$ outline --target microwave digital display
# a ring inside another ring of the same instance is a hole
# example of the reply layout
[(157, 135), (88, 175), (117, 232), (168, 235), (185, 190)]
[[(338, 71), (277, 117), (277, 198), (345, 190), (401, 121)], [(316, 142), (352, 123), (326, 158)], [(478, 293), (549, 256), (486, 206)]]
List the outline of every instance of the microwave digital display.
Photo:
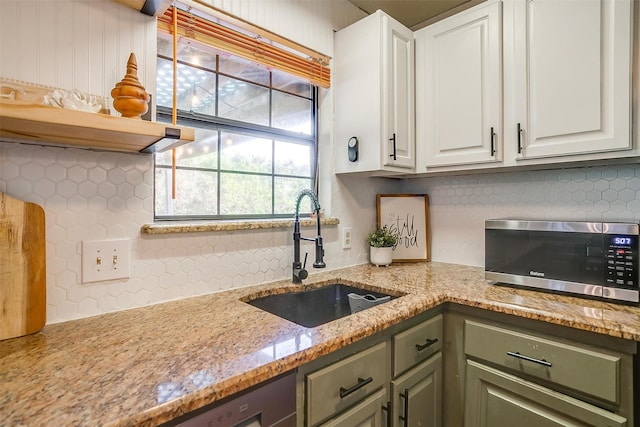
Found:
[(634, 243), (633, 242), (632, 238), (628, 236), (615, 236), (611, 238), (611, 243), (616, 246), (630, 246)]

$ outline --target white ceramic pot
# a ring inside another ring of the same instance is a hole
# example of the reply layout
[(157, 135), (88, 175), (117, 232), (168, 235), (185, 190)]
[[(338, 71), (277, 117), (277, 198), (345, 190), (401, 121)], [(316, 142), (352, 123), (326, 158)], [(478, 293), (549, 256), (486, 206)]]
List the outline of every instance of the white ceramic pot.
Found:
[(392, 264), (392, 257), (393, 247), (376, 247), (370, 246), (370, 263), (377, 266), (386, 266)]

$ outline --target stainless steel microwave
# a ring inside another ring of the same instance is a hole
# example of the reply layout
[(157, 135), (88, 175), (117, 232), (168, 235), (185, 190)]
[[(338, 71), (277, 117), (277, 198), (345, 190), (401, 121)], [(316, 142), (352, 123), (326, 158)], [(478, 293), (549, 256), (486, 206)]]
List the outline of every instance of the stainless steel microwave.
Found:
[(632, 223), (536, 221), (529, 220), (498, 219), (485, 221), (485, 279), (495, 282), (557, 292), (583, 295), (591, 297), (637, 304), (640, 300), (639, 271), (639, 245), (640, 225)]

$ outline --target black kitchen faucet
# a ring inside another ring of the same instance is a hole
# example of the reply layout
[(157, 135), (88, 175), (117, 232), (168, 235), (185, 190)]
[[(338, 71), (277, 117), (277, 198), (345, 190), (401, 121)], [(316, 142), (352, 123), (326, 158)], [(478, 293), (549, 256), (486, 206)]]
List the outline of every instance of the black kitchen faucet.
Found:
[[(306, 189), (301, 191), (297, 195), (293, 236), (294, 244), (293, 276), (292, 281), (296, 284), (301, 284), (303, 279), (309, 276), (305, 268), (308, 253), (305, 254), (304, 264), (300, 260), (300, 240), (315, 241), (315, 261), (312, 266), (315, 268), (323, 268), (327, 266), (323, 260), (324, 252), (321, 231), (320, 206), (316, 196), (311, 190)], [(310, 197), (314, 206), (314, 210), (317, 222), (317, 236), (313, 238), (302, 237), (300, 231), (300, 225), (299, 212), (301, 200), (305, 196)]]

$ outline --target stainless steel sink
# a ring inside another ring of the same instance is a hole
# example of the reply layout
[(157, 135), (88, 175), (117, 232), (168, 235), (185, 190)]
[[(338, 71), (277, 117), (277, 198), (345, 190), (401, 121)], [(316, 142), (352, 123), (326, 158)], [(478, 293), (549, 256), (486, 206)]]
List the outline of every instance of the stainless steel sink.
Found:
[(371, 295), (376, 298), (390, 297), (387, 301), (398, 297), (393, 295), (378, 292), (363, 288), (336, 283), (308, 290), (270, 295), (246, 301), (249, 304), (304, 327), (314, 327), (352, 314), (349, 302), (348, 293), (354, 293), (361, 295)]

